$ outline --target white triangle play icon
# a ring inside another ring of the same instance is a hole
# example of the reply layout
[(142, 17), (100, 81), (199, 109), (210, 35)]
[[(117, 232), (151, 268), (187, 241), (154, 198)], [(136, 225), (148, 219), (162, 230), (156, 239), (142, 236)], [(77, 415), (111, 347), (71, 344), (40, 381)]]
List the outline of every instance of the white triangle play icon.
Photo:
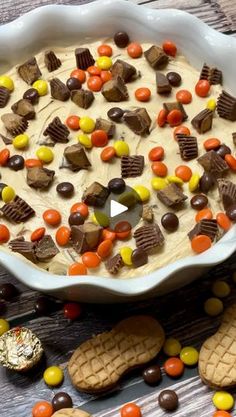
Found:
[(128, 210), (129, 209), (125, 206), (121, 204), (114, 200), (111, 200), (110, 203), (110, 217), (114, 217)]

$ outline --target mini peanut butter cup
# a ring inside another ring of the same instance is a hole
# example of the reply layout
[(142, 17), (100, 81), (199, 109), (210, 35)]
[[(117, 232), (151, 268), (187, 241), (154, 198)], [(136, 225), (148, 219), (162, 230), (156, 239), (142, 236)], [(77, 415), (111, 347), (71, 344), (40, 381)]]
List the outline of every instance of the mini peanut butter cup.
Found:
[(139, 248), (145, 251), (146, 252), (154, 248), (162, 246), (164, 243), (164, 237), (162, 233), (158, 224), (153, 224), (151, 225), (146, 225), (142, 226), (135, 230), (133, 237), (134, 237), (136, 244), (137, 248)]
[(46, 66), (49, 72), (52, 72), (58, 69), (61, 65), (61, 61), (56, 55), (53, 51), (49, 50), (51, 51), (45, 51), (44, 60)]
[(143, 155), (140, 155), (128, 156), (125, 155), (121, 157), (121, 178), (137, 177), (141, 175), (143, 171), (144, 167), (144, 159)]
[(106, 261), (105, 266), (108, 272), (113, 275), (116, 275), (124, 265), (122, 258), (120, 254), (116, 254), (116, 255)]

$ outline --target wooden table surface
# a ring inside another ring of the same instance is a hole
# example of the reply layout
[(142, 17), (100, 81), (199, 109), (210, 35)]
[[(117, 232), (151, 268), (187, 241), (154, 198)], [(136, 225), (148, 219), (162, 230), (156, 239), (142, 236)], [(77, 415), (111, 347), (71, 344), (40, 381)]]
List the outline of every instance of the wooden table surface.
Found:
[[(166, 387), (172, 387), (178, 393), (180, 401), (180, 407), (173, 415), (177, 417), (211, 417), (214, 409), (211, 402), (213, 392), (201, 382), (196, 369), (186, 369), (183, 377), (179, 380), (173, 381), (165, 375), (160, 386), (152, 388), (143, 383), (140, 370), (125, 377), (113, 392), (98, 398), (94, 396), (79, 393), (74, 390), (69, 382), (66, 370), (66, 364), (73, 350), (83, 341), (95, 334), (110, 328), (119, 320), (132, 314), (146, 313), (151, 314), (159, 319), (164, 326), (167, 336), (177, 337), (183, 345), (192, 345), (199, 348), (203, 341), (216, 330), (221, 318), (213, 319), (206, 316), (203, 310), (204, 300), (210, 296), (212, 281), (218, 278), (226, 278), (232, 287), (232, 293), (224, 303), (226, 306), (235, 301), (236, 285), (232, 280), (232, 274), (236, 269), (236, 253), (234, 256), (223, 265), (216, 267), (195, 283), (189, 286), (163, 297), (138, 303), (131, 303), (123, 305), (84, 305), (82, 317), (77, 321), (70, 324), (63, 316), (61, 305), (57, 305), (59, 310), (47, 317), (37, 317), (34, 311), (34, 303), (38, 296), (36, 292), (26, 288), (5, 270), (0, 267), (0, 282), (10, 282), (15, 283), (21, 294), (8, 305), (6, 317), (10, 320), (12, 326), (23, 325), (32, 329), (42, 340), (46, 354), (43, 363), (33, 371), (25, 375), (20, 375), (0, 368), (0, 396), (1, 400), (0, 417), (30, 417), (32, 405), (39, 400), (51, 400), (56, 392), (65, 391), (71, 395), (75, 406), (79, 406), (99, 417), (112, 417), (119, 416), (119, 409), (122, 403), (133, 400), (141, 405), (144, 417), (159, 417), (165, 414), (158, 406), (157, 398), (160, 391)], [(235, 36), (236, 32), (236, 0), (145, 0), (139, 1), (133, 0), (133, 3), (145, 4), (147, 7), (160, 8), (176, 7), (194, 14), (219, 31)], [(38, 6), (51, 3), (60, 4), (83, 4), (89, 0), (69, 0), (65, 1), (39, 0), (0, 0), (0, 23), (8, 23), (25, 12)], [(62, 387), (52, 390), (45, 386), (42, 377), (44, 367), (55, 364), (60, 365), (65, 369), (65, 379)], [(160, 357), (157, 361), (161, 365), (164, 359)]]

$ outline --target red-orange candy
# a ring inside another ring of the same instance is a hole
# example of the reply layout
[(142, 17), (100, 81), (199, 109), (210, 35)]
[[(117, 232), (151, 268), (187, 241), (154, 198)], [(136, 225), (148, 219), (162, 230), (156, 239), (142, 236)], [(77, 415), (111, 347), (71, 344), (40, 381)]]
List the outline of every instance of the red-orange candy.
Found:
[(112, 242), (115, 241), (116, 237), (116, 233), (115, 232), (108, 229), (103, 229), (102, 232), (102, 239), (105, 240), (111, 240)]
[(197, 253), (201, 253), (205, 251), (210, 248), (212, 243), (210, 237), (205, 235), (199, 235), (197, 236), (196, 236), (192, 239), (191, 244), (192, 250)]
[(207, 96), (210, 90), (210, 84), (208, 80), (199, 80), (196, 85), (195, 87), (195, 91), (198, 96), (203, 98)]
[(112, 79), (112, 75), (110, 71), (108, 70), (102, 70), (100, 76), (101, 79), (103, 83), (105, 83), (110, 80)]
[(175, 175), (181, 179), (185, 182), (188, 182), (190, 179), (192, 175), (192, 171), (188, 166), (184, 165), (179, 165), (181, 166), (176, 167), (175, 171)]
[(221, 410), (217, 410), (217, 412), (216, 410), (212, 417), (233, 417), (232, 414), (231, 414), (226, 411)]
[(188, 127), (187, 127), (183, 125), (179, 125), (181, 126), (177, 126), (174, 130), (173, 135), (175, 140), (177, 140), (177, 136), (175, 135), (179, 134), (182, 134), (187, 135), (187, 136), (191, 134), (191, 133)]
[(216, 214), (216, 220), (218, 224), (223, 230), (227, 231), (229, 230), (231, 226), (231, 222), (229, 218), (225, 213), (221, 212)]
[(71, 264), (68, 269), (68, 275), (87, 275), (87, 270), (86, 266), (82, 263), (77, 262), (72, 264)]
[(103, 130), (94, 130), (91, 135), (91, 139), (93, 146), (98, 147), (103, 147), (107, 145), (108, 141), (108, 137), (107, 133)]
[(133, 42), (129, 44), (127, 48), (127, 52), (129, 56), (133, 58), (137, 58), (141, 57), (143, 50), (142, 52), (142, 48), (140, 44), (136, 42)]
[(34, 242), (39, 240), (42, 239), (45, 234), (46, 229), (44, 228), (46, 227), (41, 227), (36, 229), (32, 232), (31, 237), (31, 241)]
[(42, 161), (38, 159), (29, 159), (25, 160), (25, 167), (27, 168), (42, 167), (43, 165)]
[(43, 218), (45, 222), (46, 223), (51, 226), (57, 226), (61, 221), (61, 215), (58, 210), (52, 209), (47, 209), (43, 214)]
[(171, 111), (170, 111), (167, 116), (167, 121), (171, 127), (177, 126), (181, 124), (183, 120), (183, 114), (180, 110), (176, 109), (175, 109)]
[(203, 209), (199, 211), (198, 212), (195, 217), (196, 222), (199, 222), (204, 219), (208, 219), (209, 220), (213, 218), (213, 214), (211, 210), (212, 209), (206, 208)]
[(177, 101), (183, 104), (187, 104), (191, 103), (192, 99), (192, 95), (190, 91), (186, 90), (180, 90), (176, 93), (176, 97)]
[(70, 237), (70, 232), (71, 234), (69, 227), (63, 226), (62, 226), (57, 230), (56, 235), (56, 242), (61, 246), (66, 246), (68, 244)]
[(172, 358), (167, 359), (165, 363), (164, 364), (164, 369), (167, 375), (171, 376), (172, 377), (179, 377), (183, 374), (184, 368), (184, 364), (179, 358), (175, 357), (170, 357)]
[(1, 166), (5, 166), (6, 165), (8, 160), (10, 156), (10, 151), (6, 148), (5, 148), (1, 150), (0, 153), (0, 164)]
[(99, 244), (99, 245), (97, 249), (97, 253), (99, 257), (103, 259), (109, 256), (111, 253), (113, 246), (112, 240), (108, 239), (104, 240)]
[(88, 66), (87, 70), (90, 76), (100, 76), (101, 72), (101, 69), (98, 67), (94, 65), (89, 67)]
[(70, 214), (71, 213), (79, 212), (85, 219), (88, 216), (89, 212), (88, 206), (84, 203), (80, 202), (81, 203), (77, 203), (73, 204), (70, 210)]
[(149, 152), (148, 156), (150, 161), (159, 161), (163, 159), (164, 157), (164, 148), (160, 146), (159, 146), (152, 148)]
[(159, 127), (163, 127), (167, 121), (167, 117), (168, 113), (165, 109), (161, 109), (157, 117), (157, 123)]
[(121, 417), (142, 417), (142, 415), (140, 407), (134, 403), (128, 403), (123, 406), (120, 411)]
[(97, 49), (97, 53), (98, 51), (99, 56), (106, 56), (111, 57), (113, 52), (111, 46), (110, 46), (106, 44), (104, 44), (100, 45)]
[(6, 243), (9, 239), (10, 238), (10, 234), (9, 230), (6, 225), (0, 224), (0, 244)]
[(92, 252), (85, 252), (82, 256), (82, 260), (83, 264), (89, 268), (95, 268), (99, 266), (101, 261), (101, 259), (96, 253)]
[(166, 176), (168, 172), (168, 168), (167, 167), (164, 163), (159, 161), (156, 161), (152, 163), (151, 167), (154, 174), (160, 177), (164, 177)]
[(149, 88), (141, 87), (143, 88), (138, 88), (135, 92), (135, 96), (137, 100), (141, 102), (145, 102), (149, 101), (151, 96), (151, 92)]
[(84, 70), (80, 69), (76, 69), (72, 71), (70, 75), (71, 78), (76, 78), (82, 83), (84, 83), (86, 79), (86, 74)]
[(132, 228), (129, 222), (127, 221), (120, 221), (120, 222), (116, 224), (115, 229), (116, 237), (121, 240), (126, 239), (131, 236), (131, 230)]
[(206, 140), (205, 140), (203, 144), (205, 149), (208, 151), (212, 150), (216, 150), (221, 144), (221, 141), (219, 139), (215, 138), (210, 138)]
[(236, 171), (236, 159), (233, 155), (229, 154), (226, 154), (225, 156), (225, 160), (228, 165), (229, 166), (231, 170)]
[(177, 53), (177, 49), (176, 45), (173, 41), (167, 40), (165, 40), (162, 46), (163, 49), (166, 54), (170, 56), (175, 57), (176, 53)]
[(72, 130), (79, 130), (80, 126), (79, 121), (80, 123), (80, 119), (79, 117), (75, 115), (73, 115), (69, 116), (66, 120), (66, 125)]
[(32, 417), (51, 417), (54, 412), (53, 408), (51, 404), (51, 403), (44, 401), (39, 401), (41, 402), (37, 402), (32, 409)]
[(91, 76), (87, 81), (87, 85), (90, 90), (94, 92), (96, 92), (100, 91), (103, 84), (102, 79), (98, 76)]
[(111, 146), (109, 146), (104, 148), (100, 155), (102, 161), (104, 162), (108, 162), (114, 158), (116, 154), (115, 148)]

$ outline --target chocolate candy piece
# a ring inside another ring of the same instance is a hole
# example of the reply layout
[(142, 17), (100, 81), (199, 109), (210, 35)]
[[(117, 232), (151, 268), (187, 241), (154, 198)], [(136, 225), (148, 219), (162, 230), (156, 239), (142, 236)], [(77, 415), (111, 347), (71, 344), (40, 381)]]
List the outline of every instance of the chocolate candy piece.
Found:
[(142, 226), (135, 230), (133, 237), (135, 238), (137, 248), (139, 248), (145, 251), (148, 251), (156, 247), (161, 247), (164, 243), (164, 237), (158, 225), (156, 224), (152, 224), (154, 225), (146, 225)]
[(84, 220), (85, 221), (83, 216), (78, 212), (73, 212), (75, 213), (71, 213), (68, 219), (68, 222), (70, 226), (75, 225), (80, 225), (84, 224)]
[(157, 196), (158, 198), (165, 206), (170, 207), (180, 204), (181, 204), (188, 198), (187, 196), (183, 194), (182, 190), (176, 184), (172, 183), (171, 183), (163, 189), (158, 191), (157, 192)]
[(100, 118), (98, 118), (96, 119), (95, 130), (102, 130), (106, 132), (108, 136), (109, 139), (113, 137), (115, 133), (116, 127), (114, 123), (109, 120), (104, 119)]
[(151, 223), (153, 221), (154, 217), (154, 215), (153, 210), (151, 206), (145, 205), (147, 206), (143, 206), (142, 214), (142, 218), (143, 220)]
[(127, 33), (123, 31), (119, 31), (115, 33), (114, 37), (114, 41), (117, 47), (118, 46), (120, 48), (125, 48), (129, 43), (130, 42), (129, 37)]
[(182, 79), (180, 75), (176, 72), (168, 72), (166, 76), (171, 86), (176, 87), (180, 86)]
[(113, 178), (113, 179), (109, 181), (108, 186), (109, 191), (114, 193), (119, 194), (123, 192), (125, 190), (126, 186), (126, 185), (125, 181), (121, 178)]
[(178, 407), (178, 397), (175, 391), (171, 390), (164, 390), (159, 394), (158, 398), (158, 402), (161, 408), (167, 411), (173, 411), (177, 409)]
[(53, 51), (49, 50), (51, 51), (45, 51), (44, 60), (44, 62), (49, 72), (51, 72), (57, 70), (61, 65), (61, 61), (56, 55)]
[(39, 296), (35, 302), (34, 306), (35, 312), (38, 316), (45, 316), (49, 314), (52, 310), (52, 300), (51, 300), (47, 297), (43, 296)]
[(121, 174), (122, 178), (127, 178), (136, 177), (142, 175), (144, 167), (144, 157), (145, 156), (141, 155), (128, 156), (125, 155), (121, 157)]
[(153, 386), (159, 384), (162, 379), (162, 376), (160, 367), (157, 365), (152, 365), (150, 366), (144, 370), (142, 375), (145, 382), (149, 385)]
[(121, 108), (117, 107), (115, 107), (111, 108), (107, 113), (107, 116), (113, 121), (117, 123), (120, 122), (123, 116), (124, 112)]
[(55, 99), (62, 101), (67, 101), (70, 97), (70, 92), (66, 85), (59, 79), (58, 78), (54, 78), (50, 80), (50, 82), (51, 96)]
[(215, 183), (215, 179), (213, 175), (209, 172), (204, 172), (200, 179), (199, 184), (200, 190), (204, 193), (208, 193), (209, 190), (213, 187)]
[(73, 246), (76, 252), (80, 254), (81, 253), (95, 249), (100, 241), (102, 232), (102, 227), (100, 227), (100, 226), (90, 222), (87, 222), (82, 225), (72, 225), (71, 228), (71, 240), (73, 244)]
[(12, 136), (16, 136), (20, 134), (24, 133), (28, 126), (28, 121), (26, 120), (22, 117), (16, 114), (10, 113), (8, 113), (1, 116), (1, 119), (6, 129)]
[(219, 192), (220, 197), (222, 201), (225, 210), (226, 210), (231, 206), (236, 203), (236, 184), (226, 179), (222, 178), (221, 178), (217, 180), (217, 181)]
[(162, 225), (167, 231), (172, 232), (176, 231), (179, 225), (179, 220), (175, 213), (169, 212), (163, 215), (161, 219), (161, 223)]
[(234, 204), (227, 208), (226, 213), (230, 220), (234, 222), (236, 222), (236, 203), (234, 203)]
[(0, 198), (2, 198), (2, 192), (3, 188), (4, 188), (8, 185), (4, 183), (0, 183)]
[(10, 283), (6, 283), (1, 285), (0, 286), (0, 298), (4, 300), (8, 301), (17, 296), (18, 295), (18, 291), (16, 287), (12, 284)]
[(10, 241), (9, 244), (10, 249), (14, 252), (16, 252), (20, 254), (30, 261), (34, 263), (37, 263), (37, 259), (35, 255), (35, 242), (25, 241), (24, 237), (20, 237)]
[(62, 123), (59, 117), (55, 117), (49, 124), (43, 133), (44, 136), (48, 136), (55, 142), (63, 143), (67, 143), (69, 141), (68, 137), (70, 133), (69, 129)]
[(12, 139), (5, 136), (0, 133), (0, 137), (3, 141), (5, 145), (11, 145), (12, 143)]
[(84, 149), (80, 144), (77, 144), (66, 147), (64, 151), (64, 156), (68, 164), (67, 167), (73, 171), (78, 171), (82, 169), (88, 169), (91, 165), (88, 159)]
[(24, 168), (24, 158), (20, 155), (14, 155), (8, 159), (7, 166), (8, 167), (13, 170), (16, 171), (20, 170)]
[(53, 397), (52, 402), (53, 410), (56, 411), (63, 409), (71, 408), (73, 407), (73, 403), (71, 398), (70, 395), (64, 392), (59, 392)]
[(135, 269), (136, 268), (140, 267), (148, 263), (148, 256), (147, 252), (140, 248), (136, 248), (138, 249), (134, 249), (131, 256), (132, 265)]
[(59, 194), (64, 197), (66, 198), (70, 198), (73, 195), (74, 191), (74, 187), (72, 183), (68, 182), (62, 182), (57, 185), (56, 189), (58, 193)]
[(168, 113), (172, 111), (173, 110), (177, 110), (181, 111), (181, 112), (183, 116), (183, 120), (186, 120), (188, 117), (187, 113), (186, 113), (184, 108), (182, 104), (182, 103), (175, 101), (177, 102), (167, 102), (163, 103), (163, 107)]
[(10, 96), (10, 92), (7, 88), (3, 87), (0, 87), (0, 108), (4, 108), (7, 104), (9, 100)]
[(208, 197), (203, 194), (197, 194), (193, 196), (190, 201), (191, 207), (196, 210), (201, 210), (207, 206), (208, 202)]
[(5, 204), (1, 209), (1, 210), (6, 218), (10, 221), (14, 223), (19, 223), (27, 221), (27, 220), (35, 214), (35, 212), (32, 208), (28, 203), (18, 196), (14, 196), (16, 197), (10, 202)]
[(31, 187), (37, 189), (47, 189), (51, 184), (53, 180), (55, 173), (55, 171), (47, 169), (48, 168), (38, 167), (34, 167), (32, 168), (28, 168), (27, 171), (27, 184)]
[(187, 161), (196, 158), (198, 155), (198, 147), (197, 138), (192, 136), (181, 135), (177, 135), (177, 140), (179, 147), (181, 158), (185, 161)]
[(97, 207), (100, 207), (104, 205), (107, 199), (109, 194), (109, 190), (101, 184), (97, 182), (93, 182), (84, 192), (82, 197), (82, 201), (89, 205)]
[(105, 99), (109, 102), (117, 102), (124, 101), (128, 100), (129, 97), (128, 90), (123, 80), (119, 75), (116, 79), (112, 79), (103, 84), (103, 86), (101, 90), (101, 92)]
[(236, 98), (231, 95), (225, 91), (223, 90), (217, 100), (217, 111), (219, 116), (226, 119), (233, 121), (235, 121), (236, 119)]
[(50, 235), (45, 235), (42, 239), (38, 241), (35, 247), (35, 254), (38, 261), (42, 262), (47, 261), (52, 258), (59, 253), (59, 251)]
[(78, 81), (80, 80), (74, 77), (72, 77), (68, 79), (66, 83), (67, 87), (70, 91), (74, 90), (78, 90), (80, 89), (82, 85), (80, 81)]
[(15, 103), (11, 106), (11, 108), (14, 113), (19, 115), (23, 117), (28, 120), (36, 118), (35, 117), (35, 112), (34, 108), (32, 104), (29, 100), (25, 99), (21, 99)]
[(26, 90), (23, 96), (23, 99), (29, 100), (33, 106), (34, 105), (37, 104), (39, 100), (39, 96), (38, 92), (35, 88), (31, 88), (27, 90)]
[(30, 85), (32, 84), (42, 76), (41, 72), (39, 68), (35, 57), (28, 59), (24, 64), (23, 64), (19, 66), (17, 70), (19, 75), (26, 83)]
[(218, 176), (228, 171), (229, 168), (226, 162), (213, 150), (207, 152), (200, 157), (197, 160), (207, 173), (208, 172), (209, 172), (214, 175), (218, 175)]
[(231, 154), (231, 150), (227, 145), (223, 144), (222, 144), (216, 151), (217, 154), (224, 159), (225, 155), (227, 154)]
[(152, 68), (156, 69), (160, 69), (165, 67), (168, 63), (169, 61), (169, 57), (164, 53), (163, 49), (155, 45), (152, 45), (148, 50), (144, 52), (144, 55), (146, 59)]
[(95, 61), (88, 48), (77, 48), (75, 51), (76, 62), (77, 68), (84, 70), (87, 70), (88, 67), (94, 65)]
[(195, 236), (200, 235), (205, 235), (209, 236), (212, 241), (214, 241), (219, 232), (217, 222), (215, 219), (203, 219), (195, 225), (195, 226), (188, 234), (190, 240), (192, 240)]
[(125, 83), (131, 81), (135, 78), (137, 77), (137, 71), (135, 67), (126, 62), (122, 60), (118, 59), (112, 66), (111, 71), (113, 79), (114, 78), (117, 78), (115, 77), (120, 76), (123, 80)]
[(202, 79), (207, 80), (208, 80), (211, 85), (222, 84), (222, 71), (214, 67), (210, 68), (205, 62), (201, 71), (199, 79), (202, 80)]
[(89, 108), (94, 100), (94, 95), (92, 91), (88, 90), (80, 89), (76, 89), (71, 92), (71, 100), (77, 105), (82, 108), (87, 109)]
[(157, 71), (156, 74), (156, 83), (157, 93), (160, 94), (168, 94), (171, 92), (172, 88), (166, 76), (162, 73)]
[(109, 259), (105, 262), (105, 266), (108, 272), (113, 275), (116, 275), (119, 271), (124, 265), (124, 263), (120, 254), (116, 254), (116, 255)]
[(138, 108), (137, 110), (125, 112), (124, 116), (124, 121), (133, 132), (138, 135), (144, 135), (149, 134), (149, 130), (151, 125), (151, 119), (146, 109), (144, 108)]
[(202, 134), (208, 131), (212, 128), (213, 115), (213, 111), (212, 111), (208, 109), (205, 109), (198, 114), (192, 119), (191, 123), (195, 129), (196, 129), (199, 134)]

